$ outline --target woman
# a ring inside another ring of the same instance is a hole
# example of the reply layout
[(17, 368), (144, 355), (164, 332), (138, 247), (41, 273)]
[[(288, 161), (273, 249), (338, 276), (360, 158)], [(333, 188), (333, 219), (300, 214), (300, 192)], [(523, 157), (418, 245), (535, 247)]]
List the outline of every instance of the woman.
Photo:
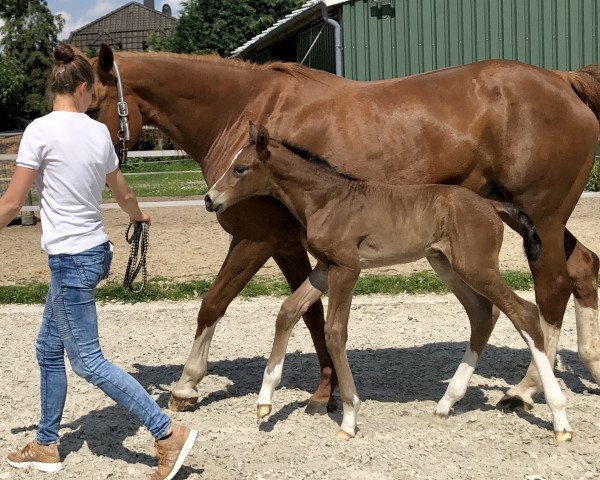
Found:
[(32, 467), (47, 472), (59, 471), (62, 466), (58, 449), (59, 431), (67, 390), (67, 381), (64, 360), (65, 349), (74, 372), (101, 389), (117, 403), (138, 417), (155, 438), (159, 466), (152, 474), (151, 480), (171, 479), (175, 475), (193, 446), (198, 432), (173, 422), (134, 378), (104, 359), (99, 342), (95, 298), (95, 286), (108, 275), (112, 256), (112, 249), (102, 223), (100, 209), (101, 193), (105, 184), (109, 186), (121, 209), (128, 214), (132, 222), (150, 222), (150, 217), (141, 211), (136, 198), (118, 168), (118, 161), (106, 126), (85, 115), (93, 96), (94, 72), (87, 59), (67, 45), (60, 45), (54, 52), (54, 65), (48, 82), (54, 111), (33, 121), (25, 131), (20, 145), (15, 173), (7, 190), (0, 200), (0, 231), (18, 214), (34, 181), (39, 192), (42, 229), (41, 245), (49, 256), (51, 280), (41, 327), (36, 342), (36, 353), (41, 375), (41, 416), (35, 441), (8, 455), (8, 464), (18, 468)]

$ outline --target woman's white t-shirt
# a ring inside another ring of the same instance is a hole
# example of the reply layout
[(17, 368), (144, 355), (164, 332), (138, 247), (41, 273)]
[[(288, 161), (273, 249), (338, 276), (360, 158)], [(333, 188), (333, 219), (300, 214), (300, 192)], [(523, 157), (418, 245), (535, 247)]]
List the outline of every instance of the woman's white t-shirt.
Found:
[(118, 162), (108, 130), (105, 125), (90, 118), (84, 113), (55, 111), (33, 121), (24, 131), (16, 162), (18, 166), (37, 170), (36, 186), (40, 199), (40, 208), (42, 227), (41, 247), (50, 255), (63, 254), (76, 254), (106, 242), (108, 238), (102, 223), (100, 205), (107, 174), (118, 169)]

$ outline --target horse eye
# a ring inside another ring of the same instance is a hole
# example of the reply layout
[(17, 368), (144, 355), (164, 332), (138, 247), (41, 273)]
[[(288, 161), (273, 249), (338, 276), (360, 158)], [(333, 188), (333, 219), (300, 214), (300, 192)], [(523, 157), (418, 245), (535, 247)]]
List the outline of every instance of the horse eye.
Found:
[(244, 166), (235, 166), (234, 169), (234, 175), (240, 176), (244, 174), (248, 169), (248, 167)]

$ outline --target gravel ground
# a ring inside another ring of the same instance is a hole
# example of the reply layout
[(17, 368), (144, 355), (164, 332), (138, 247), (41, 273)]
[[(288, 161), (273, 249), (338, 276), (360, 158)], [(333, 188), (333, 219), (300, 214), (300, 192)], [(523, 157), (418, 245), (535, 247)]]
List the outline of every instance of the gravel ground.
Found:
[[(200, 430), (200, 438), (177, 479), (445, 479), (522, 479), (535, 480), (600, 478), (598, 451), (600, 416), (599, 391), (577, 357), (573, 305), (568, 305), (556, 372), (567, 398), (574, 441), (559, 445), (554, 444), (550, 413), (542, 397), (530, 413), (503, 413), (494, 407), (509, 385), (519, 381), (531, 357), (508, 320), (502, 316), (463, 400), (456, 406), (453, 414), (445, 423), (434, 420), (432, 413), (465, 349), (469, 329), (467, 318), (458, 302), (450, 295), (356, 297), (351, 315), (348, 348), (349, 358), (363, 405), (359, 414), (358, 437), (345, 443), (334, 438), (341, 419), (341, 411), (320, 417), (304, 414), (305, 403), (317, 381), (318, 367), (307, 330), (299, 324), (290, 342), (282, 385), (276, 392), (273, 415), (260, 426), (256, 422), (255, 405), (274, 330), (274, 319), (282, 299), (266, 298), (235, 301), (219, 324), (210, 352), (209, 373), (200, 386), (201, 400), (194, 411), (174, 414), (175, 418)], [(69, 394), (62, 426), (61, 452), (65, 469), (54, 475), (12, 470), (5, 462), (0, 463), (0, 479), (44, 478), (69, 479), (130, 479), (147, 477), (154, 465), (151, 437), (132, 416), (116, 406), (101, 392), (69, 372)], [(135, 305), (111, 303), (99, 306), (103, 347), (107, 358), (133, 374), (165, 409), (173, 383), (178, 379), (194, 333), (198, 302), (155, 302)], [(0, 375), (4, 387), (0, 395), (0, 456), (33, 438), (38, 415), (38, 376), (33, 344), (42, 312), (42, 306), (0, 306), (1, 340)]]

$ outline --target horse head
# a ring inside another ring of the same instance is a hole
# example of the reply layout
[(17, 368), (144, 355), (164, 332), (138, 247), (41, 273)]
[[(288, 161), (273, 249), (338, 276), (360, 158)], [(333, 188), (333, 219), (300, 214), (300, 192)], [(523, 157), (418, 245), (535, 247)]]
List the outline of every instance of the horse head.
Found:
[[(107, 126), (116, 149), (120, 142), (120, 131), (122, 127), (119, 116), (118, 80), (113, 51), (107, 44), (102, 44), (98, 56), (91, 60), (96, 76), (94, 87), (94, 97), (87, 113), (93, 118), (103, 123)], [(141, 136), (143, 123), (142, 115), (139, 108), (139, 99), (122, 78), (123, 99), (126, 104), (127, 112), (127, 121), (130, 139), (126, 139), (125, 147), (129, 148), (134, 145)], [(121, 105), (121, 114), (124, 109)]]
[(205, 196), (205, 205), (208, 211), (219, 213), (242, 200), (255, 195), (266, 195), (270, 194), (267, 162), (271, 155), (269, 133), (265, 127), (249, 122), (249, 143), (236, 153), (225, 172)]

